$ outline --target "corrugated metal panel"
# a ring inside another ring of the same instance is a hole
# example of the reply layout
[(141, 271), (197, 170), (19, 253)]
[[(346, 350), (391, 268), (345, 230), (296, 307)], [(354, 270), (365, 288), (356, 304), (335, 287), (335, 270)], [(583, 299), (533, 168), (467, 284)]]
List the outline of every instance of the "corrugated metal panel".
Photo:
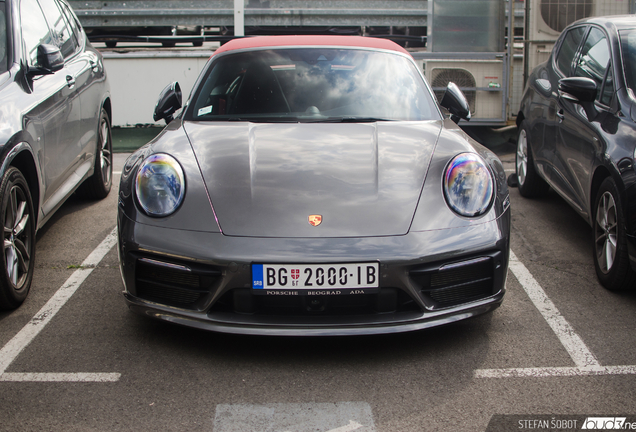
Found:
[[(316, 0), (312, 1), (290, 0), (246, 0), (244, 12), (245, 26), (426, 26), (428, 2), (423, 0)], [(101, 0), (71, 0), (70, 3), (84, 26), (93, 27), (104, 26), (234, 26), (234, 0), (174, 0), (170, 1), (158, 0)]]

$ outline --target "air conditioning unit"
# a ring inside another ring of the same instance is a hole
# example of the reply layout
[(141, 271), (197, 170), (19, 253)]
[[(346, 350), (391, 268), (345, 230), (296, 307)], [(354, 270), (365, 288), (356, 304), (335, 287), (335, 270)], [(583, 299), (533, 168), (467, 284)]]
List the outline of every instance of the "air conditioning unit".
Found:
[(629, 13), (629, 0), (528, 0), (529, 11), (526, 12), (528, 17), (527, 40), (529, 41), (527, 59), (530, 70), (535, 66), (547, 60), (556, 40), (564, 28), (576, 20), (593, 16), (624, 14)]
[(423, 62), (424, 73), (436, 96), (440, 102), (449, 81), (458, 85), (465, 95), (468, 101), (473, 119), (478, 120), (501, 120), (503, 116), (503, 60), (472, 60), (428, 59)]

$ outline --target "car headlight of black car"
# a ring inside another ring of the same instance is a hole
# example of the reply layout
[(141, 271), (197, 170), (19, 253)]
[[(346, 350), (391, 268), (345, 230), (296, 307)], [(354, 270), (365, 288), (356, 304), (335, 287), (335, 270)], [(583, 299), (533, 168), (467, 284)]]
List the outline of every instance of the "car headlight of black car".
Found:
[(446, 168), (443, 181), (444, 196), (449, 207), (459, 215), (467, 217), (478, 217), (487, 212), (493, 200), (494, 194), (494, 182), (490, 171), (481, 157), (473, 153), (461, 153), (453, 158)]
[(147, 215), (155, 217), (165, 217), (175, 212), (181, 204), (184, 198), (186, 186), (182, 167), (172, 156), (160, 153), (151, 155), (144, 160), (139, 167), (135, 181), (135, 192), (137, 201), (139, 205)]

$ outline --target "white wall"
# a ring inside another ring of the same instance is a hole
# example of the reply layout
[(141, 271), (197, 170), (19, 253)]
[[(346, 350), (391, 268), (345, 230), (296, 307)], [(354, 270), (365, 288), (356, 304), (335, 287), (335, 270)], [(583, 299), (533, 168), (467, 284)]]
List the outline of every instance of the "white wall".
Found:
[[(139, 124), (154, 124), (153, 115), (156, 102), (161, 91), (170, 83), (178, 81), (182, 90), (184, 103), (187, 99), (194, 83), (213, 51), (209, 49), (175, 51), (169, 50), (153, 51), (145, 49), (141, 50), (119, 50), (102, 50), (107, 75), (110, 83), (113, 113), (113, 126), (133, 126)], [(163, 120), (155, 124), (165, 126)]]

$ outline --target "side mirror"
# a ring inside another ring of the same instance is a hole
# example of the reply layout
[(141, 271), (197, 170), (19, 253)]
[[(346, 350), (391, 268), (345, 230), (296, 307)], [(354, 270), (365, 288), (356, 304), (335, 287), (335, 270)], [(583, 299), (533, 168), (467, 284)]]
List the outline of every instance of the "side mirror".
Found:
[(471, 116), (469, 104), (464, 94), (455, 83), (449, 82), (442, 99), (440, 105), (445, 108), (450, 112), (451, 116), (450, 118), (456, 123), (458, 123), (460, 119), (470, 120)]
[(40, 44), (37, 49), (37, 67), (29, 67), (29, 75), (34, 76), (52, 74), (60, 70), (64, 67), (64, 59), (59, 48), (56, 46), (48, 44)]
[(165, 120), (167, 125), (173, 120), (173, 116), (176, 111), (182, 107), (182, 93), (178, 82), (173, 82), (173, 83), (164, 88), (160, 95), (156, 105), (153, 117), (154, 121), (157, 121), (161, 119)]
[(596, 117), (599, 114), (594, 105), (597, 93), (597, 86), (595, 81), (590, 78), (582, 77), (570, 77), (559, 80), (559, 97), (570, 102), (580, 104), (584, 109), (589, 121), (593, 121)]

